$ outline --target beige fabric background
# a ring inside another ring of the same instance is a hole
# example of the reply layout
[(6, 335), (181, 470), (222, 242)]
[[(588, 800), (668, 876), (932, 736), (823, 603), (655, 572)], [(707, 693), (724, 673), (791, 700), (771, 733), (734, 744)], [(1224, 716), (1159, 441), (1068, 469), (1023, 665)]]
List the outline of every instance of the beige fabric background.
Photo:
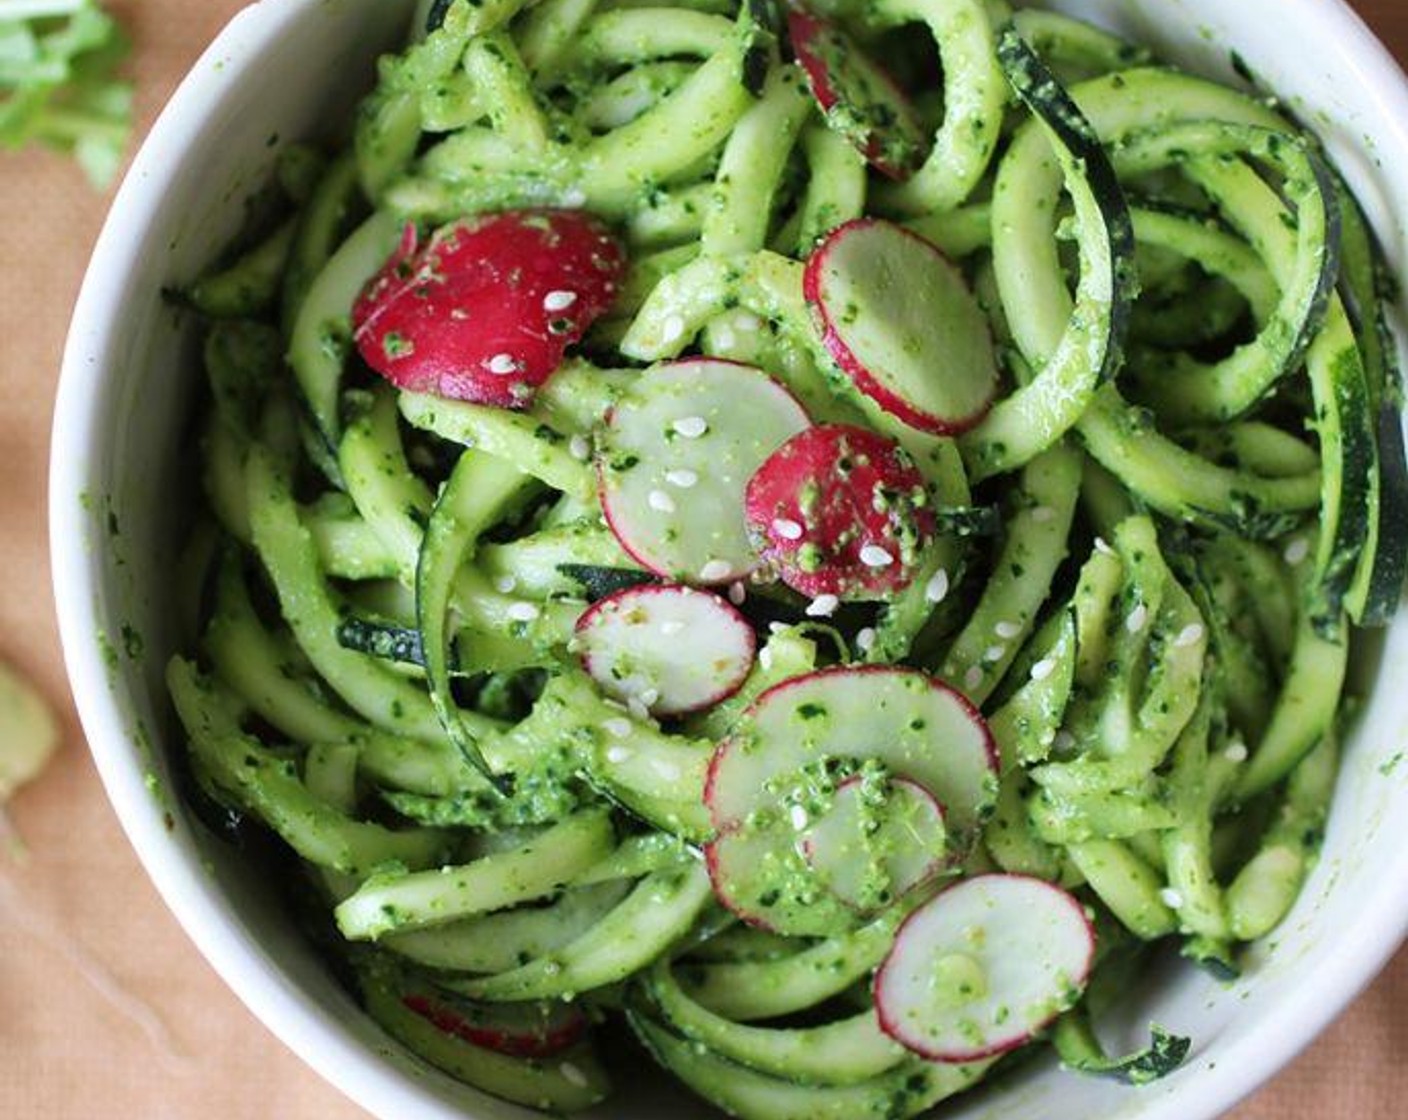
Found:
[[(262, 1028), (215, 976), (164, 909), (128, 847), (100, 789), (67, 698), (50, 600), (44, 509), (48, 432), (61, 345), (87, 255), (106, 208), (70, 163), (45, 155), (0, 155), (0, 395), (0, 575), (0, 655), (28, 670), (65, 714), (66, 743), (56, 766), (14, 804), (13, 815), (34, 854), (25, 867), (0, 859), (0, 1114), (6, 1120), (268, 1120), (354, 1120), (366, 1115), (313, 1075)], [(1276, 1081), (1231, 1115), (1237, 1120), (1388, 1120), (1408, 1115), (1408, 957), (1408, 950), (1325, 1036)], [(114, 0), (135, 37), (140, 122), (147, 126), (181, 75), (242, 0)], [(1408, 58), (1408, 8), (1402, 0), (1358, 0), (1358, 6), (1402, 58)], [(81, 974), (85, 968), (145, 1001), (151, 1021), (124, 1012)]]

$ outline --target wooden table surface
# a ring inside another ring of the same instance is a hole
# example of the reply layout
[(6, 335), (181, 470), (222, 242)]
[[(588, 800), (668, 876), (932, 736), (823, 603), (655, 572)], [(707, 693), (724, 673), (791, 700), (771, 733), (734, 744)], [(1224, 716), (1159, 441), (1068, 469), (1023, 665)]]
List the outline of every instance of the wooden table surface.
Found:
[[(0, 381), (7, 404), (0, 421), (0, 561), (0, 653), (32, 675), (65, 714), (66, 745), (55, 767), (14, 802), (13, 817), (33, 853), (24, 865), (0, 857), (0, 1119), (32, 1120), (358, 1120), (366, 1115), (311, 1073), (256, 1022), (210, 970), (160, 903), (105, 802), (68, 701), (50, 602), (43, 501), (52, 392), (68, 313), (107, 201), (91, 193), (71, 163), (50, 156), (0, 154), (0, 214), (7, 216), (0, 240)], [(1279, 1078), (1231, 1114), (1233, 1120), (1389, 1120), (1408, 1116), (1408, 954), (1406, 950), (1342, 1018)], [(135, 34), (140, 121), (148, 125), (178, 79), (241, 0), (121, 0), (112, 4)], [(1408, 58), (1408, 4), (1403, 0), (1357, 0), (1357, 7), (1402, 60)]]

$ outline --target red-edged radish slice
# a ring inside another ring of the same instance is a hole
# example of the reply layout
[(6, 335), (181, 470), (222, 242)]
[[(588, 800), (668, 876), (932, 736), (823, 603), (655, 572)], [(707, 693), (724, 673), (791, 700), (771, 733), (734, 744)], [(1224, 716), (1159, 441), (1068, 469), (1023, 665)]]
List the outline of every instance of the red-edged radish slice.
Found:
[(893, 79), (836, 25), (797, 6), (788, 12), (788, 29), (796, 57), (806, 75), (809, 86), (830, 127), (844, 137), (876, 169), (897, 181), (906, 178), (925, 162), (931, 142), (912, 103)]
[(881, 1028), (906, 1048), (930, 1060), (959, 1063), (993, 1057), (1019, 1047), (1077, 1001), (1087, 981), (1094, 959), (1096, 935), (1078, 899), (1051, 883), (1021, 875), (993, 874), (974, 877), (947, 889), (913, 913), (902, 926), (874, 981), (875, 1002)]
[(800, 832), (785, 814), (766, 825), (747, 825), (721, 833), (705, 847), (706, 864), (716, 897), (725, 908), (754, 927), (789, 936), (828, 936), (853, 924), (857, 914), (827, 890), (809, 868), (801, 851)]
[(946, 841), (943, 808), (930, 792), (907, 778), (894, 778), (870, 784), (858, 774), (839, 785), (833, 806), (804, 834), (803, 854), (826, 888), (846, 905), (862, 913), (880, 909), (936, 876), (945, 866)]
[(566, 347), (579, 340), (596, 318), (611, 306), (625, 270), (625, 251), (603, 223), (588, 214), (564, 210), (520, 210), (465, 219), (439, 229), (423, 247), (418, 245), (414, 228), (409, 226), (399, 248), (359, 297), (352, 311), (356, 345), (367, 364), (400, 388), (507, 408), (526, 407), (536, 390), (561, 364)]
[(715, 748), (704, 794), (716, 827), (723, 832), (744, 822), (756, 809), (770, 805), (794, 783), (801, 768), (831, 759), (880, 761), (894, 776), (908, 778), (930, 792), (943, 806), (951, 853), (960, 858), (969, 848), (996, 800), (998, 752), (983, 717), (962, 695), (926, 673), (896, 666), (834, 667), (783, 682), (763, 693), (746, 712), (737, 730)]
[(756, 635), (751, 625), (734, 607), (714, 594), (679, 585), (648, 585), (626, 589), (598, 601), (582, 615), (575, 630), (583, 665), (604, 692), (624, 702), (635, 701), (658, 717), (679, 715), (707, 708), (733, 695), (748, 677), (756, 654)]
[(861, 391), (887, 411), (915, 428), (941, 435), (959, 434), (978, 423), (989, 410), (998, 386), (997, 366), (988, 321), (959, 271), (929, 242), (900, 226), (880, 220), (858, 218), (831, 231), (808, 259), (804, 275), (804, 296), (820, 319), (824, 343), (832, 358)]
[(746, 502), (747, 523), (764, 559), (774, 567), (784, 583), (806, 596), (835, 595), (842, 598), (875, 598), (894, 593), (913, 581), (921, 548), (935, 533), (935, 518), (923, 478), (905, 451), (889, 438), (861, 427), (826, 423), (800, 432), (767, 458), (747, 485)]
[(440, 1030), (474, 1045), (516, 1057), (545, 1057), (566, 1050), (583, 1037), (589, 1025), (588, 1018), (578, 1005), (563, 1001), (477, 1004), (455, 994), (421, 985), (401, 997), (404, 1006), (430, 1022)]
[(663, 577), (696, 585), (719, 585), (735, 581), (754, 571), (761, 562), (749, 539), (744, 514), (744, 491), (752, 475), (775, 449), (811, 423), (802, 406), (779, 384), (756, 367), (709, 359), (688, 359), (656, 366), (642, 375), (613, 409), (599, 441), (597, 460), (601, 498), (606, 520), (624, 548), (642, 566)]

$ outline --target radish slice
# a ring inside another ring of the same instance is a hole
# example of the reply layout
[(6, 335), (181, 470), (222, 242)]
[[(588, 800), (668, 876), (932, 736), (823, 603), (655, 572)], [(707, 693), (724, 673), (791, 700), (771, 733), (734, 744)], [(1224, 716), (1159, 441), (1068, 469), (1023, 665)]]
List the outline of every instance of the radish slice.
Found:
[(768, 458), (749, 482), (745, 496), (748, 525), (763, 555), (787, 585), (810, 598), (828, 594), (844, 598), (877, 598), (897, 592), (913, 581), (922, 547), (935, 533), (935, 519), (924, 480), (910, 458), (897, 443), (873, 431), (848, 425), (832, 424), (815, 426), (793, 437)]
[(745, 826), (723, 832), (705, 847), (706, 864), (715, 894), (720, 903), (750, 926), (789, 936), (829, 936), (854, 924), (856, 913), (823, 886), (802, 855), (798, 831), (786, 816), (773, 819), (767, 825)]
[(778, 383), (755, 367), (709, 359), (690, 359), (658, 365), (642, 375), (610, 413), (598, 447), (597, 465), (602, 504), (608, 524), (632, 558), (654, 573), (685, 584), (720, 585), (744, 578), (761, 563), (749, 539), (744, 514), (744, 490), (753, 474), (775, 449), (811, 423), (801, 405)]
[(820, 317), (825, 347), (860, 391), (912, 427), (940, 435), (956, 435), (980, 422), (997, 394), (998, 372), (988, 321), (958, 270), (929, 242), (900, 226), (880, 220), (858, 219), (834, 229), (809, 257), (804, 274), (804, 296)]
[(598, 601), (582, 615), (575, 631), (585, 669), (605, 692), (626, 703), (635, 701), (657, 716), (674, 716), (705, 709), (735, 694), (750, 673), (756, 652), (756, 635), (751, 625), (733, 606), (712, 594), (687, 587), (650, 585), (630, 588)]
[(358, 298), (353, 310), (354, 339), (366, 363), (400, 388), (499, 407), (522, 408), (562, 362), (564, 353), (613, 302), (627, 262), (621, 245), (600, 221), (578, 211), (524, 210), (465, 219), (440, 229), (420, 248), (414, 227), (409, 225), (396, 252)]
[(945, 831), (942, 807), (930, 792), (907, 778), (893, 778), (881, 783), (869, 783), (857, 775), (840, 784), (833, 807), (805, 835), (802, 848), (808, 862), (829, 891), (848, 906), (863, 913), (881, 909), (936, 876), (945, 866)]
[(914, 912), (901, 927), (874, 983), (875, 1000), (881, 1028), (905, 1047), (930, 1060), (961, 1063), (992, 1057), (1019, 1047), (1078, 1000), (1093, 966), (1095, 935), (1081, 904), (1071, 894), (1045, 881), (1020, 875), (980, 875), (951, 887)]
[(885, 70), (872, 60), (837, 25), (795, 6), (788, 14), (788, 28), (795, 54), (829, 126), (851, 143), (872, 166), (893, 179), (904, 180), (922, 165), (928, 153), (930, 140), (910, 100)]
[(908, 778), (936, 797), (943, 807), (951, 851), (958, 859), (968, 850), (996, 799), (998, 761), (996, 748), (983, 717), (961, 694), (921, 671), (885, 666), (830, 668), (784, 682), (763, 693), (746, 712), (737, 731), (715, 749), (704, 794), (715, 825), (721, 832), (739, 826), (758, 810), (773, 808), (805, 766), (823, 764), (828, 760), (878, 760), (896, 777)]
[(403, 1005), (430, 1022), (440, 1030), (472, 1044), (508, 1055), (528, 1058), (548, 1056), (568, 1049), (584, 1035), (588, 1026), (588, 1018), (578, 1005), (563, 1001), (477, 1004), (457, 995), (424, 985), (419, 985), (402, 996)]

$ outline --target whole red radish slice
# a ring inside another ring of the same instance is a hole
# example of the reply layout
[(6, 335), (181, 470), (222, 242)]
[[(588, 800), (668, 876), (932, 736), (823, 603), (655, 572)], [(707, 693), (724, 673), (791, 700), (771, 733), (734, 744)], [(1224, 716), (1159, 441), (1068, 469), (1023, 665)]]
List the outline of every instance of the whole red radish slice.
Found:
[(862, 913), (879, 910), (933, 878), (945, 867), (946, 843), (943, 810), (934, 796), (916, 782), (902, 777), (870, 782), (858, 774), (839, 785), (833, 806), (807, 832), (802, 842), (805, 858), (829, 891), (846, 905)]
[(512, 1056), (528, 1058), (549, 1056), (568, 1049), (584, 1035), (588, 1026), (587, 1016), (577, 1005), (560, 1001), (483, 1004), (474, 1003), (460, 996), (424, 985), (419, 985), (401, 997), (404, 1006), (446, 1033), (478, 1046)]
[(598, 601), (580, 617), (575, 638), (586, 670), (605, 693), (625, 702), (635, 701), (657, 716), (679, 715), (707, 708), (731, 696), (744, 683), (752, 667), (756, 650), (756, 635), (750, 623), (730, 604), (711, 593), (682, 585), (632, 587)]
[(640, 376), (612, 410), (598, 441), (597, 462), (600, 494), (606, 521), (628, 554), (649, 571), (683, 584), (718, 585), (736, 581), (756, 569), (761, 561), (750, 540), (744, 514), (744, 491), (757, 468), (785, 441), (811, 424), (808, 415), (786, 389), (756, 367), (710, 359), (688, 359), (655, 366)]
[(819, 319), (824, 344), (831, 357), (862, 393), (911, 427), (940, 435), (956, 435), (976, 425), (989, 410), (998, 388), (998, 371), (988, 321), (960, 272), (929, 242), (900, 226), (880, 220), (858, 219), (835, 228), (809, 256), (804, 273), (804, 295)]
[(910, 100), (885, 70), (869, 57), (846, 33), (829, 21), (796, 6), (788, 12), (788, 29), (795, 54), (829, 126), (848, 140), (874, 168), (899, 181), (916, 171), (926, 158), (931, 142)]
[(947, 889), (913, 913), (901, 927), (873, 985), (880, 1028), (906, 1048), (930, 1060), (958, 1063), (982, 1060), (1020, 1047), (1078, 1000), (1094, 962), (1095, 936), (1080, 901), (1051, 883), (1020, 875), (993, 874), (976, 876)]
[(513, 211), (470, 218), (440, 228), (422, 247), (410, 226), (395, 254), (367, 286), (353, 308), (356, 347), (368, 365), (400, 388), (494, 406), (520, 409), (561, 364), (564, 353), (612, 303), (625, 270), (625, 254), (619, 242), (598, 219), (578, 211), (540, 209)]
[(749, 480), (745, 501), (749, 529), (763, 557), (787, 585), (809, 597), (832, 595), (847, 599), (883, 597), (903, 589), (913, 580), (921, 547), (935, 534), (936, 523), (924, 479), (900, 445), (874, 431), (849, 425), (827, 424), (804, 430), (775, 451)]

